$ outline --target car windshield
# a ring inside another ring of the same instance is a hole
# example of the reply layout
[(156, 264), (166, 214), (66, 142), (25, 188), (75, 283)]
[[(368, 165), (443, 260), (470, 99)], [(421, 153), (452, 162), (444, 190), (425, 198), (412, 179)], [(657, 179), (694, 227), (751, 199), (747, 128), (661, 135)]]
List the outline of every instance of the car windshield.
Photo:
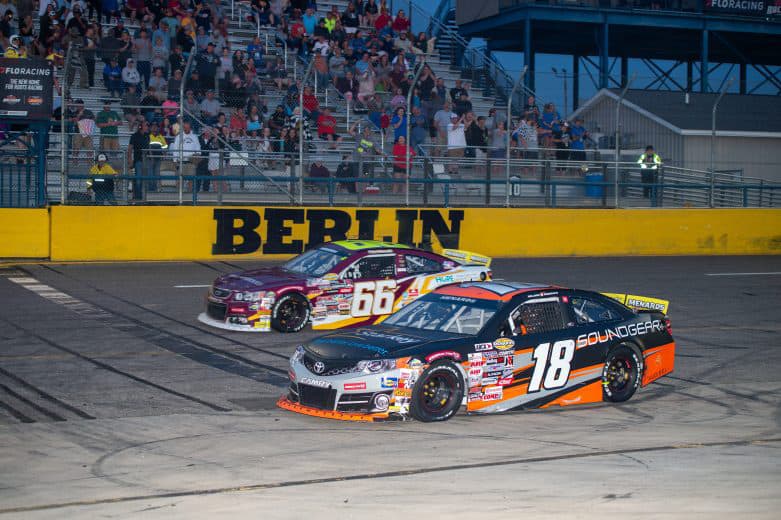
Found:
[(283, 268), (291, 272), (303, 274), (310, 276), (321, 276), (327, 273), (337, 265), (341, 261), (348, 257), (337, 250), (326, 247), (322, 247), (310, 250), (292, 259), (283, 265)]
[(444, 295), (428, 295), (403, 308), (386, 320), (385, 324), (407, 327), (425, 330), (433, 330), (451, 333), (471, 335), (477, 334), (494, 314), (498, 308), (498, 302), (463, 297)]

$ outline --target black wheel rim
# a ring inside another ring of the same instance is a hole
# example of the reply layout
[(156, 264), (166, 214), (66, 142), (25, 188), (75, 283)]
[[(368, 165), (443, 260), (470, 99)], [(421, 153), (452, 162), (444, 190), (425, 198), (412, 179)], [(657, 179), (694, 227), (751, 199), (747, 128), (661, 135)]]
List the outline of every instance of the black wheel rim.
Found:
[(442, 374), (433, 374), (424, 382), (421, 394), (421, 403), (422, 407), (426, 412), (435, 414), (441, 412), (449, 406), (455, 392), (456, 383), (453, 374), (444, 373)]
[(631, 383), (633, 368), (633, 364), (628, 358), (622, 357), (616, 357), (611, 360), (608, 366), (605, 376), (605, 381), (612, 392), (616, 393), (624, 391)]
[(305, 306), (303, 303), (292, 300), (288, 300), (280, 305), (277, 315), (280, 324), (283, 328), (290, 329), (295, 329), (302, 325), (302, 323), (305, 318)]

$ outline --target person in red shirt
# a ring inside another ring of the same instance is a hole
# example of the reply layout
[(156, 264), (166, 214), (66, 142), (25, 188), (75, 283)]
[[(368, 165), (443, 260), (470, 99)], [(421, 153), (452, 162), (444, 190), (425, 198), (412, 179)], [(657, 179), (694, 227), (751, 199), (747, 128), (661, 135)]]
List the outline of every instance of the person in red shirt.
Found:
[(341, 141), (341, 137), (336, 134), (336, 125), (337, 123), (335, 118), (331, 113), (330, 109), (325, 107), (317, 120), (317, 128), (318, 136), (322, 139), (329, 140), (332, 144), (332, 148), (335, 147), (337, 142)]
[(393, 31), (397, 34), (409, 32), (410, 28), (410, 22), (408, 18), (407, 19), (403, 10), (399, 10), (396, 17), (393, 21), (392, 26)]
[(386, 27), (392, 20), (391, 16), (388, 14), (387, 10), (383, 9), (380, 15), (376, 19), (374, 25), (376, 30), (379, 31)]
[(317, 121), (320, 115), (319, 110), (319, 103), (316, 96), (314, 95), (312, 87), (308, 86), (304, 88), (303, 101), (304, 116), (309, 118), (312, 121)]
[(393, 161), (393, 175), (397, 182), (393, 183), (392, 194), (403, 194), (405, 188), (407, 151), (409, 151), (410, 163), (410, 168), (412, 165), (412, 160), (416, 154), (412, 148), (407, 145), (405, 137), (401, 134), (398, 138), (392, 149)]
[(300, 17), (294, 21), (290, 27), (289, 32), (288, 45), (290, 47), (298, 52), (300, 52), (302, 46), (303, 40), (306, 35), (306, 31), (302, 21)]

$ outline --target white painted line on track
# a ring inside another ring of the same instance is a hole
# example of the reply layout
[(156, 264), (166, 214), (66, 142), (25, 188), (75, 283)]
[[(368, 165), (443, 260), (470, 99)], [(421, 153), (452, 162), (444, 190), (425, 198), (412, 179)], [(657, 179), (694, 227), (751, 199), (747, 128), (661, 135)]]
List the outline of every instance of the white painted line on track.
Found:
[(107, 318), (111, 318), (111, 314), (91, 304), (82, 301), (70, 295), (55, 289), (41, 282), (34, 278), (26, 277), (9, 277), (8, 280), (21, 286), (52, 302), (63, 306), (74, 312), (85, 316)]
[(770, 276), (781, 275), (781, 271), (777, 272), (746, 272), (724, 273), (705, 273), (705, 276)]
[(175, 285), (174, 288), (206, 288), (210, 287), (210, 285)]

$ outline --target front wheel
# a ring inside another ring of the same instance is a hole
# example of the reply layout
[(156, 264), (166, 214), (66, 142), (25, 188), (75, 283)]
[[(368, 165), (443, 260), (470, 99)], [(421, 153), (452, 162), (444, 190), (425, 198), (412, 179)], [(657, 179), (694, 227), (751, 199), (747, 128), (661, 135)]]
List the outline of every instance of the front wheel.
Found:
[(604, 400), (612, 402), (621, 402), (626, 401), (632, 397), (639, 386), (641, 381), (642, 363), (640, 356), (635, 350), (625, 345), (620, 345), (609, 354), (603, 370), (602, 380)]
[(424, 422), (446, 421), (455, 415), (461, 405), (464, 394), (464, 382), (461, 372), (455, 364), (449, 361), (434, 363), (423, 372), (413, 388), (410, 406), (410, 413), (414, 419)]
[(287, 333), (297, 332), (303, 329), (309, 320), (310, 314), (310, 308), (307, 300), (302, 295), (293, 293), (282, 296), (276, 303), (272, 311), (272, 315), (271, 324), (274, 329), (280, 332)]

